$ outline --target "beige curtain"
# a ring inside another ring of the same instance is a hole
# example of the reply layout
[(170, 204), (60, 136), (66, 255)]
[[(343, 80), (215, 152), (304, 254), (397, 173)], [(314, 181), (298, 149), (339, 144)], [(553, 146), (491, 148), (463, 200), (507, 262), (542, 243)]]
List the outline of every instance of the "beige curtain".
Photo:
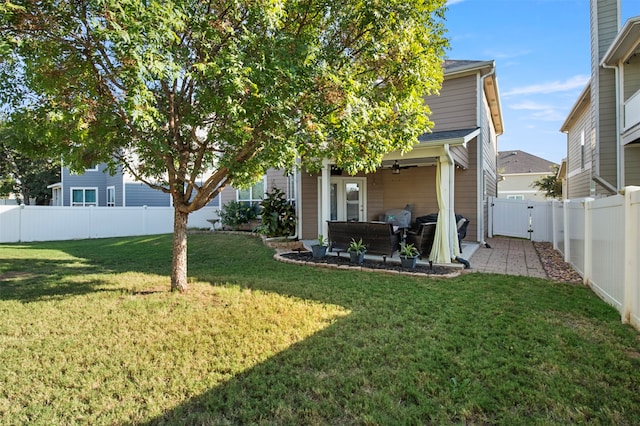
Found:
[(453, 205), (454, 173), (454, 166), (448, 154), (448, 149), (447, 154), (438, 157), (436, 176), (436, 188), (439, 211), (434, 240), (434, 244), (429, 259), (435, 263), (449, 263), (460, 255), (458, 242), (457, 227)]

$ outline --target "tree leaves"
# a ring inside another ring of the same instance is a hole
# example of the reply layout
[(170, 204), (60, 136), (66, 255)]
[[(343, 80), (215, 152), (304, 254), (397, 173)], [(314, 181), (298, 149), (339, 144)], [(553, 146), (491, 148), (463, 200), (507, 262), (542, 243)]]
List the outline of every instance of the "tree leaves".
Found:
[(80, 171), (88, 162), (107, 161), (112, 169), (119, 163), (140, 181), (171, 194), (175, 208), (184, 214), (201, 208), (226, 185), (248, 186), (271, 167), (291, 169), (297, 159), (309, 170), (317, 170), (326, 157), (350, 173), (374, 170), (388, 151), (409, 150), (431, 125), (423, 96), (438, 92), (442, 81), (442, 60), (447, 43), (443, 24), (445, 0), (220, 0), (209, 2), (194, 0), (103, 0), (35, 2), (16, 0), (0, 4), (0, 50), (11, 53), (0, 64), (0, 98), (12, 111), (26, 110), (44, 120), (39, 125), (51, 153), (63, 155), (66, 164)]

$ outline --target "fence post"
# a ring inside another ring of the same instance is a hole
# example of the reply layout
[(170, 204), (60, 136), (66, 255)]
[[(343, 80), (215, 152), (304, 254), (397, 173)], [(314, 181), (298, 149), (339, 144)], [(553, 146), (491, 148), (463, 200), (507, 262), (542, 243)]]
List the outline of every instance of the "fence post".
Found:
[(18, 214), (18, 242), (22, 242), (22, 236), (23, 234), (22, 230), (23, 217), (22, 219), (23, 212), (25, 208), (25, 204), (21, 203), (19, 207)]
[(556, 210), (558, 207), (558, 200), (553, 199), (551, 203), (551, 208), (552, 230), (552, 245), (554, 250), (558, 250), (558, 236), (557, 238), (558, 230), (558, 225), (556, 217)]
[(584, 210), (584, 261), (583, 282), (585, 285), (589, 285), (592, 273), (593, 264), (592, 259), (592, 237), (593, 233), (592, 228), (592, 207), (593, 199), (587, 198), (582, 203)]
[(564, 205), (563, 208), (563, 218), (564, 240), (564, 258), (565, 262), (570, 262), (570, 234), (571, 228), (570, 230), (569, 215), (569, 208), (570, 200), (563, 200)]
[(637, 261), (638, 255), (635, 244), (638, 237), (639, 228), (637, 223), (637, 219), (633, 217), (632, 210), (632, 194), (636, 191), (640, 190), (640, 187), (633, 187), (629, 186), (624, 188), (621, 192), (624, 197), (624, 228), (624, 298), (622, 306), (622, 320), (625, 324), (631, 322), (631, 316), (639, 314), (633, 311), (638, 308), (636, 301), (638, 294), (638, 289), (637, 287), (640, 283), (634, 281), (637, 276)]

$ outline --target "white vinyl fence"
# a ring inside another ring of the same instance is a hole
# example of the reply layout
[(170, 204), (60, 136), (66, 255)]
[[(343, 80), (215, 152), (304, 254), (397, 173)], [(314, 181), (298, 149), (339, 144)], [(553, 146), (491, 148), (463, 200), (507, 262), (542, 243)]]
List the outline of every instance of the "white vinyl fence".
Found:
[[(75, 207), (23, 206), (0, 206), (0, 243), (66, 240), (161, 234), (173, 232), (174, 209), (170, 207)], [(208, 220), (219, 219), (219, 208), (207, 207), (189, 214), (188, 227), (209, 229), (213, 226)]]
[(623, 321), (628, 322), (640, 329), (640, 269), (638, 263), (640, 259), (640, 187), (626, 187), (619, 195), (598, 199), (569, 200), (554, 205), (554, 209), (562, 210), (564, 229), (554, 234), (554, 245), (563, 253), (565, 258), (581, 275), (585, 283), (591, 287), (600, 297), (619, 311)]
[(548, 202), (544, 203), (501, 199), (491, 199), (489, 217), (490, 221), (489, 236), (502, 235), (552, 242), (554, 246), (581, 275), (585, 284), (591, 287), (596, 294), (619, 311), (623, 321), (628, 322), (640, 330), (640, 187), (626, 187), (619, 195), (596, 199), (590, 198)]
[(499, 235), (530, 239), (534, 241), (551, 241), (553, 237), (552, 226), (553, 222), (551, 201), (539, 201), (517, 200), (491, 197), (489, 201), (489, 236)]

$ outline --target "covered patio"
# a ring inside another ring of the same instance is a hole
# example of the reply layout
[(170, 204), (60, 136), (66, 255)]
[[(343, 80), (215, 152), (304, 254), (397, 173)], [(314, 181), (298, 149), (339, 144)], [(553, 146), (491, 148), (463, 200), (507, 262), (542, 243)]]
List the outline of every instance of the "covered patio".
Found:
[[(409, 205), (418, 204), (418, 209), (413, 212), (412, 222), (421, 214), (438, 213), (434, 241), (430, 256), (421, 261), (444, 265), (456, 263), (461, 258), (455, 214), (460, 212), (455, 209), (456, 169), (463, 170), (469, 168), (469, 151), (466, 144), (478, 137), (480, 128), (422, 134), (413, 150), (405, 153), (395, 152), (385, 157), (380, 168), (373, 174), (345, 177), (338, 173), (330, 160), (325, 161), (323, 169), (317, 180), (317, 224), (318, 234), (329, 236), (328, 221), (341, 220), (360, 222), (384, 220), (383, 215), (390, 205), (399, 209)], [(464, 242), (464, 258), (469, 258), (478, 245)], [(308, 217), (302, 214), (307, 223), (312, 219)], [(340, 199), (344, 199), (344, 205), (340, 209)], [(307, 239), (312, 240), (314, 236), (307, 233)]]

